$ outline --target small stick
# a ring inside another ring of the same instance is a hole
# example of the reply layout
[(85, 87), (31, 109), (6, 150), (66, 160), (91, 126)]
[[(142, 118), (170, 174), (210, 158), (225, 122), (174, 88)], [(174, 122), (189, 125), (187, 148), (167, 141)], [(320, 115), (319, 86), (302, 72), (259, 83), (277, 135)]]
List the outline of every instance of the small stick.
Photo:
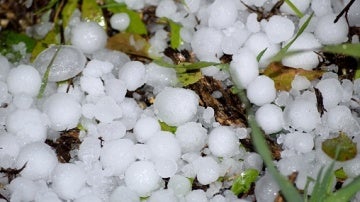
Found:
[(337, 16), (335, 20), (334, 19), (334, 23), (338, 23), (337, 22), (341, 17), (345, 12), (346, 14), (346, 16), (345, 16), (347, 19), (347, 15), (349, 10), (351, 6), (355, 1), (356, 0), (351, 0), (344, 8)]

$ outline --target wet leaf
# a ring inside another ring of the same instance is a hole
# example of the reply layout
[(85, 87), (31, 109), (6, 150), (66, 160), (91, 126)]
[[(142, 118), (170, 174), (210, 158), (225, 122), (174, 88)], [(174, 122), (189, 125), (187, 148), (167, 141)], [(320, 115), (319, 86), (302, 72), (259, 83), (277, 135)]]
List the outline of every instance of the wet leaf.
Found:
[(150, 58), (148, 51), (150, 45), (146, 39), (141, 36), (137, 34), (125, 33), (119, 33), (109, 38), (107, 42), (107, 48), (113, 50), (117, 50), (128, 54), (140, 56)]
[(165, 123), (166, 122), (159, 121), (160, 127), (161, 125), (161, 130), (163, 131), (167, 131), (172, 133), (174, 134), (176, 132), (177, 128), (176, 126), (170, 126)]
[(195, 83), (199, 81), (202, 77), (202, 74), (199, 70), (198, 72), (190, 73), (184, 73), (178, 74), (178, 79), (183, 86), (187, 86)]
[[(357, 152), (357, 148), (356, 143), (355, 143), (345, 134), (346, 133), (340, 132), (339, 136), (335, 138), (325, 140), (322, 144), (322, 150), (330, 157), (338, 161), (346, 161), (352, 159), (356, 156)], [(338, 150), (338, 156), (336, 153)]]
[(63, 9), (61, 13), (62, 19), (62, 26), (64, 30), (68, 25), (70, 19), (73, 13), (77, 7), (78, 5), (78, 0), (68, 0)]
[(60, 44), (60, 36), (58, 27), (54, 27), (51, 31), (48, 32), (44, 39), (37, 41), (37, 42), (32, 52), (30, 60), (33, 61), (40, 53), (51, 45), (56, 44), (56, 45)]
[(101, 7), (98, 5), (96, 0), (85, 0), (87, 1), (82, 1), (81, 12), (82, 10), (82, 18), (86, 21), (93, 21), (97, 23), (101, 26), (106, 30), (106, 25), (105, 18), (102, 11)]
[(274, 80), (275, 84), (275, 88), (278, 90), (283, 90), (287, 91), (291, 89), (291, 84), (293, 80), (296, 75), (305, 76), (308, 80), (312, 81), (313, 80), (321, 77), (323, 73), (323, 71), (319, 70), (306, 70), (299, 68), (295, 68), (284, 66), (281, 63), (273, 62), (264, 70), (263, 74), (269, 77)]
[(171, 48), (175, 49), (179, 48), (182, 42), (181, 36), (180, 35), (181, 25), (171, 20), (168, 20), (170, 28), (170, 44)]
[(355, 44), (347, 43), (346, 44), (332, 45), (325, 46), (322, 50), (325, 52), (327, 52), (341, 54), (355, 57), (360, 58), (360, 45), (359, 43)]
[(243, 193), (247, 193), (250, 189), (251, 185), (257, 178), (259, 174), (258, 170), (254, 169), (249, 169), (243, 172), (235, 179), (231, 188), (231, 191), (236, 195), (242, 194)]

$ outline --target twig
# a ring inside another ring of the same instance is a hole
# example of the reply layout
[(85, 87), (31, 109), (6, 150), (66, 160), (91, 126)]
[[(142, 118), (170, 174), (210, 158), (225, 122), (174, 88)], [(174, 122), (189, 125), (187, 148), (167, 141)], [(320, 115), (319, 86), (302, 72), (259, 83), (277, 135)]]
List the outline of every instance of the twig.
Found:
[(346, 14), (345, 17), (347, 20), (347, 15), (349, 10), (351, 6), (355, 1), (356, 0), (350, 0), (350, 1), (344, 8), (337, 16), (334, 21), (334, 23), (338, 23), (336, 22), (341, 18), (344, 13)]

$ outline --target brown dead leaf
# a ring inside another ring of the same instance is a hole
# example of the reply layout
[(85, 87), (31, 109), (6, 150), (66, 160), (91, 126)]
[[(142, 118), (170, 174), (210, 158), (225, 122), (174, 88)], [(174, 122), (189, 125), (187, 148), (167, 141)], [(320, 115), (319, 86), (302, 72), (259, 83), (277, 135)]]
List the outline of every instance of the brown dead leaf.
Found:
[(291, 88), (291, 84), (296, 75), (298, 75), (305, 76), (308, 80), (312, 81), (313, 80), (321, 77), (324, 72), (320, 70), (305, 70), (300, 68), (296, 68), (285, 66), (280, 63), (276, 62), (272, 62), (274, 63), (269, 64), (267, 68), (264, 70), (263, 74), (269, 77), (274, 80), (275, 84), (275, 88), (278, 90), (282, 90), (289, 91)]
[(106, 47), (109, 49), (113, 50), (117, 50), (125, 53), (130, 55), (134, 55), (143, 57), (150, 58), (149, 53), (148, 55), (148, 50), (150, 46), (147, 40), (141, 36), (136, 34), (129, 33), (123, 32), (125, 33), (119, 33), (113, 36), (108, 39)]

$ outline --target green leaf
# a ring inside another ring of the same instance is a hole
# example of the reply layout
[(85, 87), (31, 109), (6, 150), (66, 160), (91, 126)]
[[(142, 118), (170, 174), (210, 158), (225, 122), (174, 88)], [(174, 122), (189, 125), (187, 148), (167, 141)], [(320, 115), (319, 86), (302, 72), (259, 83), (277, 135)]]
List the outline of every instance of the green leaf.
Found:
[[(357, 153), (357, 148), (356, 143), (353, 142), (345, 133), (341, 132), (340, 132), (339, 136), (335, 138), (325, 140), (322, 144), (322, 150), (330, 157), (335, 160), (340, 161), (346, 161), (355, 158), (355, 157)], [(339, 151), (338, 155), (336, 158), (336, 153), (338, 149)]]
[(360, 45), (358, 42), (357, 44), (345, 43), (346, 44), (333, 45), (329, 45), (322, 48), (322, 49), (324, 52), (328, 52), (337, 54), (341, 54), (355, 57), (360, 58)]
[(161, 130), (163, 131), (167, 131), (172, 133), (174, 134), (176, 132), (177, 128), (176, 126), (170, 126), (165, 123), (166, 122), (159, 121), (160, 127), (161, 125)]
[(60, 38), (59, 29), (56, 25), (53, 29), (48, 32), (44, 39), (37, 41), (37, 42), (31, 54), (31, 56), (30, 60), (33, 61), (40, 53), (51, 45), (55, 44), (56, 45), (60, 44)]
[(264, 54), (268, 48), (266, 48), (260, 52), (257, 56), (256, 58), (258, 62), (259, 62)]
[(290, 47), (296, 40), (304, 31), (309, 24), (314, 14), (313, 12), (306, 20), (304, 24), (301, 26), (296, 35), (293, 39), (278, 52), (272, 59), (272, 61), (280, 61), (285, 57), (286, 53)]
[(285, 0), (285, 2), (294, 12), (299, 18), (301, 18), (305, 15), (289, 0)]
[(142, 20), (140, 16), (142, 16), (140, 14), (132, 10), (128, 9), (126, 5), (118, 3), (113, 0), (107, 0), (106, 3), (106, 5), (104, 7), (108, 9), (108, 11), (115, 13), (127, 13), (130, 19), (130, 23), (127, 29), (126, 28), (126, 32), (142, 35), (146, 35), (148, 34), (147, 29), (145, 24)]
[(335, 177), (341, 180), (346, 180), (348, 177), (344, 170), (342, 169), (344, 168), (340, 168), (336, 170), (335, 173)]
[(231, 190), (236, 196), (243, 193), (247, 193), (250, 190), (251, 186), (252, 183), (255, 182), (259, 174), (258, 170), (254, 169), (248, 169), (240, 174), (234, 181), (232, 185)]
[(311, 195), (310, 202), (326, 201), (325, 200), (329, 193), (330, 194), (333, 187), (334, 176), (333, 172), (334, 164), (334, 160), (330, 165), (325, 171), (325, 173), (323, 173), (324, 169), (324, 167), (321, 168), (317, 176), (313, 190), (312, 194)]
[(13, 56), (8, 58), (11, 62), (15, 62), (21, 60), (24, 56), (21, 50), (15, 50), (12, 46), (17, 45), (20, 43), (24, 43), (26, 47), (26, 53), (31, 53), (35, 46), (36, 42), (36, 40), (26, 35), (27, 34), (18, 33), (9, 30), (5, 30), (0, 32), (0, 54), (4, 55), (5, 56), (9, 54)]
[(64, 30), (68, 25), (70, 19), (73, 13), (77, 7), (78, 5), (78, 0), (68, 0), (63, 9), (61, 13), (62, 19), (62, 26)]
[(202, 78), (202, 74), (199, 70), (198, 72), (188, 73), (184, 73), (178, 74), (178, 79), (181, 84), (185, 87), (189, 85), (193, 84), (200, 80)]
[(350, 201), (351, 198), (359, 191), (360, 191), (360, 176), (359, 176), (355, 178), (354, 179), (354, 180), (350, 182), (350, 183), (343, 187), (339, 190), (332, 194), (329, 194), (331, 195), (324, 200), (327, 202), (333, 202), (346, 201)]
[(168, 20), (170, 28), (170, 44), (171, 48), (175, 49), (179, 48), (182, 42), (181, 36), (180, 35), (180, 31), (182, 27), (180, 24), (176, 23), (173, 21), (169, 19)]
[(86, 21), (93, 21), (97, 23), (101, 26), (106, 30), (106, 23), (105, 18), (102, 11), (101, 7), (98, 5), (96, 0), (85, 0), (87, 1), (82, 1), (81, 12), (82, 10), (82, 18)]

